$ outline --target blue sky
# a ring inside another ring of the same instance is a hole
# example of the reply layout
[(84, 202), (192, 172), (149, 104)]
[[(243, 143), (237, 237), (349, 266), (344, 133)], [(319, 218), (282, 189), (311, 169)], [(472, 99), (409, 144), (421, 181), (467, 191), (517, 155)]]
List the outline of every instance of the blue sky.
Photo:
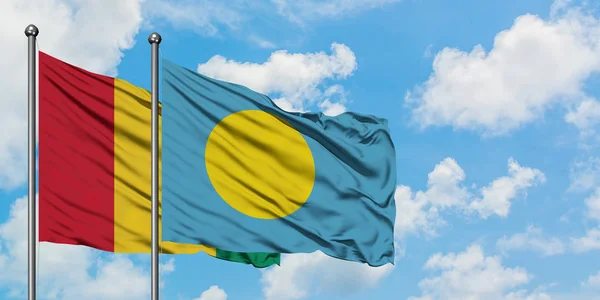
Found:
[[(0, 147), (0, 300), (23, 297), (26, 285), (26, 218), (24, 197), (26, 193), (26, 41), (22, 30), (32, 22), (40, 27), (39, 46), (42, 51), (95, 72), (120, 77), (148, 89), (150, 53), (147, 37), (153, 30), (162, 34), (161, 55), (186, 67), (214, 77), (240, 83), (271, 96), (284, 109), (320, 111), (333, 115), (348, 110), (388, 118), (397, 154), (397, 217), (395, 231), (398, 256), (395, 266), (375, 268), (325, 257), (320, 253), (283, 256), (282, 266), (263, 270), (213, 259), (203, 254), (163, 258), (162, 299), (222, 300), (227, 299), (511, 299), (600, 299), (600, 136), (596, 131), (600, 122), (600, 6), (593, 1), (539, 0), (524, 1), (360, 0), (183, 1), (149, 0), (66, 1), (10, 0), (0, 3), (0, 22), (2, 35), (0, 86), (3, 90)], [(144, 256), (109, 255), (83, 247), (41, 244), (40, 252), (40, 292), (43, 299), (149, 299), (149, 259)]]

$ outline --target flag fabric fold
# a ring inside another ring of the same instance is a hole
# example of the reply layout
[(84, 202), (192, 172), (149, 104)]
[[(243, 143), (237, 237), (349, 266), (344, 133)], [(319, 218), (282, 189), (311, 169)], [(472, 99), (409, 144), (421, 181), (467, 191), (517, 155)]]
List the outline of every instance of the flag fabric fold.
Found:
[[(101, 250), (119, 253), (150, 253), (151, 227), (150, 173), (151, 151), (150, 108), (151, 94), (146, 90), (121, 79), (95, 74), (59, 60), (41, 51), (39, 57), (39, 240), (43, 242), (89, 246)], [(232, 253), (207, 246), (160, 241), (160, 252), (166, 254), (191, 254), (203, 251), (216, 258), (264, 267), (279, 263), (280, 255), (276, 253)], [(161, 181), (159, 176), (159, 202), (161, 198)], [(159, 131), (161, 124), (161, 117), (159, 117)]]
[(163, 135), (163, 240), (189, 244), (207, 244), (234, 251), (245, 249), (258, 252), (307, 253), (319, 250), (332, 257), (378, 266), (393, 262), (395, 209), (394, 194), (396, 182), (395, 153), (386, 120), (371, 116), (347, 113), (332, 117), (317, 113), (290, 113), (278, 108), (269, 97), (242, 86), (211, 78), (162, 59)]

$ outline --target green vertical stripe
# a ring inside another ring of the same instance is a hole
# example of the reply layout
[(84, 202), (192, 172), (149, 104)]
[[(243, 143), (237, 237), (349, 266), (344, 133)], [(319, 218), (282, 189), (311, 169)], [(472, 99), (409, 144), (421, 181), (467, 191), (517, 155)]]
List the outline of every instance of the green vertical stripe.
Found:
[(247, 253), (233, 252), (217, 249), (216, 252), (216, 256), (217, 258), (229, 261), (241, 263), (250, 264), (257, 268), (263, 268), (271, 266), (276, 264), (280, 265), (280, 253), (264, 253), (260, 252), (256, 253)]

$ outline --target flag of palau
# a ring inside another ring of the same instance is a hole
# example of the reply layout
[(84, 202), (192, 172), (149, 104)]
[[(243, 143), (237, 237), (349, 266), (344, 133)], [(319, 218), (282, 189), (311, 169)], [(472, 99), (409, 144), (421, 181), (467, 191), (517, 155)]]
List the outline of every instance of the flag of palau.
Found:
[(162, 108), (162, 177), (163, 181), (162, 236), (164, 241), (207, 245), (230, 251), (294, 253), (309, 253), (319, 250), (330, 256), (346, 260), (367, 263), (372, 266), (380, 266), (394, 261), (394, 242), (393, 231), (396, 212), (394, 198), (396, 175), (395, 149), (385, 119), (353, 113), (346, 113), (333, 117), (317, 113), (291, 113), (278, 108), (270, 98), (242, 86), (210, 78), (163, 59), (161, 92)]

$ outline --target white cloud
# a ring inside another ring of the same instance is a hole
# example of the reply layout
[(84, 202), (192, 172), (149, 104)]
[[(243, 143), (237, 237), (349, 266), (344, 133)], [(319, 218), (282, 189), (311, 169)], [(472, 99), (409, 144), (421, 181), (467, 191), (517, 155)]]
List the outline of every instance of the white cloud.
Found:
[(590, 196), (585, 199), (585, 203), (587, 210), (587, 215), (589, 218), (597, 221), (600, 222), (600, 187), (597, 187), (594, 192)]
[[(318, 101), (328, 109), (332, 107), (335, 114), (341, 110), (342, 101), (332, 102), (331, 98), (344, 92), (337, 85), (332, 86), (323, 91), (324, 85), (323, 81), (327, 79), (344, 79), (351, 75), (357, 67), (355, 55), (350, 48), (342, 44), (332, 43), (331, 48), (332, 53), (329, 55), (323, 52), (302, 54), (298, 53), (290, 53), (284, 50), (273, 52), (265, 63), (243, 63), (227, 59), (219, 55), (214, 56), (205, 63), (198, 66), (198, 72), (214, 78), (244, 85), (258, 92), (273, 96), (275, 102), (284, 109), (296, 111), (305, 111), (305, 106), (309, 106)], [(325, 102), (328, 98), (331, 103)]]
[(571, 238), (571, 245), (574, 251), (577, 253), (592, 251), (596, 250), (600, 250), (600, 228), (595, 228), (587, 231), (587, 235), (582, 237), (576, 238)]
[(159, 274), (166, 274), (171, 273), (175, 271), (175, 259), (173, 258), (168, 258), (170, 259), (163, 263), (162, 263), (158, 266), (160, 267), (159, 271)]
[(554, 17), (568, 9), (571, 5), (572, 0), (555, 0), (552, 4), (550, 10), (550, 15)]
[(527, 284), (532, 278), (531, 274), (521, 267), (512, 268), (503, 266), (501, 258), (497, 256), (485, 256), (480, 246), (475, 244), (470, 246), (463, 252), (457, 254), (451, 253), (444, 255), (438, 253), (431, 256), (425, 264), (424, 269), (439, 272), (436, 276), (425, 278), (418, 283), (423, 296), (408, 298), (411, 300), (426, 299), (449, 300), (462, 300), (466, 299), (473, 300), (481, 299), (489, 300), (510, 299), (545, 300), (550, 298), (547, 294), (540, 292), (527, 293), (525, 290), (513, 291), (517, 287)]
[(318, 105), (321, 110), (322, 110), (324, 115), (333, 116), (335, 116), (343, 113), (346, 111), (346, 107), (343, 104), (339, 103), (333, 103), (328, 99), (326, 99)]
[[(600, 250), (600, 227), (596, 227), (588, 230), (585, 236), (573, 238), (571, 238), (571, 245), (573, 250), (578, 253), (591, 251), (595, 251)], [(597, 187), (584, 201), (586, 209), (586, 217), (597, 222), (600, 224), (600, 187)]]
[(346, 108), (345, 105), (347, 101), (345, 91), (342, 85), (334, 85), (326, 89), (323, 95), (324, 99), (317, 105), (325, 115), (331, 116), (335, 116), (346, 112)]
[(571, 168), (570, 172), (571, 184), (568, 191), (588, 191), (600, 185), (600, 158), (596, 157), (590, 157), (584, 161), (576, 161)]
[(461, 184), (465, 177), (465, 173), (455, 160), (451, 158), (446, 158), (434, 167), (434, 169), (428, 176), (427, 191), (418, 191), (413, 194), (410, 187), (406, 186), (399, 186), (396, 191), (395, 196), (397, 212), (395, 223), (395, 233), (400, 239), (409, 233), (423, 232), (428, 236), (432, 236), (436, 235), (436, 229), (446, 224), (445, 222), (439, 215), (440, 210), (455, 207), (463, 207), (470, 196), (468, 190)]
[[(600, 71), (600, 22), (595, 17), (585, 14), (582, 9), (568, 8), (558, 2), (554, 8), (554, 14), (548, 21), (529, 14), (517, 17), (512, 27), (497, 34), (492, 49), (487, 53), (481, 45), (476, 45), (470, 53), (453, 48), (445, 48), (436, 55), (433, 64), (433, 71), (428, 80), (408, 93), (405, 98), (408, 105), (412, 106), (414, 121), (422, 127), (451, 125), (456, 129), (475, 130), (487, 136), (505, 134), (535, 120), (542, 118), (546, 110), (558, 102), (567, 106), (586, 99), (583, 90), (584, 83), (592, 74)], [(580, 125), (589, 124), (590, 112), (572, 113), (567, 119)], [(582, 106), (593, 106), (592, 102), (585, 102)]]
[(578, 105), (575, 109), (566, 114), (565, 121), (574, 125), (581, 131), (582, 135), (587, 136), (593, 135), (595, 132), (595, 128), (600, 122), (600, 102), (594, 99), (587, 99), (578, 104)]
[(592, 289), (596, 289), (600, 290), (600, 270), (598, 273), (594, 275), (590, 275), (586, 281), (582, 283), (582, 287)]
[(435, 207), (443, 208), (461, 205), (469, 196), (467, 189), (459, 184), (464, 180), (466, 176), (463, 170), (454, 159), (448, 158), (437, 164), (432, 172), (428, 174), (428, 190), (423, 194), (428, 198), (428, 202)]
[(508, 215), (510, 208), (512, 199), (514, 199), (517, 193), (521, 192), (525, 193), (526, 189), (536, 185), (536, 184), (545, 182), (545, 176), (540, 170), (520, 166), (512, 157), (508, 162), (508, 176), (504, 176), (496, 179), (490, 184), (481, 190), (482, 197), (470, 203), (470, 209), (478, 212), (482, 218), (486, 218), (494, 214), (504, 217)]
[[(529, 293), (525, 290), (520, 290), (516, 292), (512, 292), (504, 296), (502, 300), (560, 300), (553, 296), (543, 291), (535, 291), (531, 293)], [(568, 299), (572, 300), (576, 300), (577, 299), (571, 298)], [(585, 298), (580, 298), (583, 299)], [(592, 299), (587, 299), (590, 300)]]
[[(149, 295), (150, 284), (149, 283), (149, 274), (139, 267), (134, 265), (132, 261), (122, 256), (114, 256), (107, 261), (98, 260), (95, 265), (98, 270), (95, 274), (89, 274), (82, 280), (66, 283), (58, 282), (56, 272), (53, 287), (59, 290), (62, 284), (62, 290), (56, 291), (58, 296), (63, 299), (147, 299)], [(64, 256), (63, 250), (58, 250), (54, 255)], [(60, 270), (65, 274), (73, 271), (67, 268)], [(81, 272), (87, 272), (87, 270), (82, 269)]]
[(117, 0), (95, 1), (45, 0), (22, 1), (18, 0), (2, 0), (0, 4), (0, 38), (5, 45), (11, 45), (0, 50), (3, 65), (0, 69), (0, 88), (3, 92), (0, 102), (0, 128), (4, 129), (0, 137), (0, 188), (11, 188), (24, 183), (26, 179), (27, 115), (27, 44), (24, 29), (30, 23), (37, 25), (40, 30), (38, 41), (40, 50), (94, 72), (114, 75), (124, 51), (134, 46), (134, 39), (142, 21), (140, 0), (125, 1)]
[(264, 295), (266, 300), (289, 300), (302, 299), (314, 293), (328, 292), (342, 294), (355, 292), (374, 287), (395, 268), (390, 263), (380, 267), (371, 267), (365, 264), (340, 260), (328, 256), (319, 251), (308, 254), (298, 254), (282, 255), (281, 266), (276, 266), (263, 271), (261, 280)]
[[(150, 288), (150, 277), (147, 269), (135, 265), (131, 259), (124, 255), (111, 255), (99, 256), (100, 252), (87, 247), (45, 243), (40, 243), (38, 249), (39, 273), (38, 290), (41, 297), (67, 300), (74, 299), (104, 299), (119, 300), (148, 299)], [(24, 295), (27, 281), (27, 198), (20, 198), (15, 201), (11, 207), (9, 219), (4, 223), (0, 225), (0, 271), (0, 285), (9, 288), (12, 295)], [(169, 269), (175, 269), (172, 260), (169, 267), (161, 267), (167, 274)]]
[(301, 108), (296, 107), (292, 102), (285, 98), (278, 98), (276, 99), (272, 99), (275, 104), (280, 108), (286, 111), (291, 112), (299, 112), (301, 113), (308, 112), (308, 110)]
[(382, 7), (389, 4), (398, 2), (401, 0), (314, 0), (306, 0), (302, 1), (288, 0), (271, 0), (277, 8), (278, 13), (286, 17), (291, 21), (303, 25), (305, 21), (323, 18), (339, 18), (343, 16), (356, 13), (360, 11), (373, 9)]
[(428, 176), (427, 190), (423, 191), (412, 192), (409, 186), (399, 186), (395, 193), (397, 210), (395, 233), (400, 238), (410, 233), (422, 232), (428, 236), (436, 236), (436, 230), (446, 224), (439, 214), (443, 211), (449, 209), (455, 209), (466, 214), (473, 213), (478, 213), (481, 218), (486, 218), (492, 215), (497, 215), (504, 218), (509, 214), (511, 203), (519, 193), (526, 195), (525, 191), (536, 184), (544, 182), (544, 176), (542, 172), (536, 169), (521, 166), (511, 157), (508, 161), (508, 175), (496, 179), (478, 191), (481, 196), (476, 196), (475, 192), (465, 186), (463, 182), (466, 176), (464, 171), (453, 158), (446, 158), (440, 162)]
[(200, 296), (200, 297), (193, 299), (196, 300), (227, 300), (228, 297), (225, 291), (217, 286), (211, 286), (208, 290), (204, 291)]
[(528, 250), (538, 252), (545, 256), (551, 256), (565, 253), (565, 248), (566, 248), (563, 242), (557, 238), (554, 237), (550, 238), (544, 237), (541, 229), (533, 226), (528, 226), (526, 232), (515, 234), (509, 237), (504, 236), (497, 241), (496, 245), (499, 250), (503, 252), (514, 250)]

